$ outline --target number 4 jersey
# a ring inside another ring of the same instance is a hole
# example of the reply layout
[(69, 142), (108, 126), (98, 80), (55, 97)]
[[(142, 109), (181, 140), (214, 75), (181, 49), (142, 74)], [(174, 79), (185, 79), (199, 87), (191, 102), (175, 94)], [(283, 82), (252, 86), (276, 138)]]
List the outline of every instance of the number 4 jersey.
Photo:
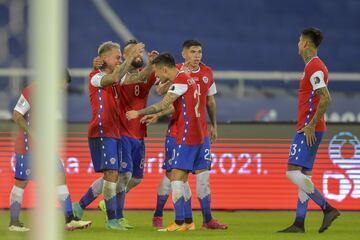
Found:
[(199, 116), (200, 118), (199, 110), (200, 98), (196, 83), (191, 77), (187, 76), (184, 72), (180, 71), (175, 78), (172, 83), (168, 91), (169, 93), (173, 93), (179, 96), (173, 104), (176, 111), (173, 114), (173, 119), (175, 120), (176, 132), (176, 144), (183, 144), (194, 145), (203, 143), (203, 132), (201, 126)]

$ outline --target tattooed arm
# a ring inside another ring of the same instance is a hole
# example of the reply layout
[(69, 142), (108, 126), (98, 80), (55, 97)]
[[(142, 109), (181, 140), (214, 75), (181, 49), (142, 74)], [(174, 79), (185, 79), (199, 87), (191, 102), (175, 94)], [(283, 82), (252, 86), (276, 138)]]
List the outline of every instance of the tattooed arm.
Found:
[(149, 77), (152, 72), (152, 66), (153, 65), (149, 64), (141, 71), (140, 72), (132, 73), (127, 74), (122, 84), (126, 85), (130, 84), (134, 84), (143, 82)]
[(157, 122), (160, 117), (167, 115), (172, 114), (175, 110), (173, 105), (170, 105), (168, 108), (160, 112), (154, 114), (146, 115), (141, 119), (141, 122), (147, 124), (145, 125), (149, 125)]
[(316, 111), (313, 117), (307, 126), (300, 130), (299, 132), (304, 132), (306, 139), (308, 145), (311, 146), (315, 143), (316, 139), (315, 134), (315, 128), (317, 123), (322, 117), (325, 113), (331, 101), (331, 97), (327, 87), (323, 87), (316, 90), (316, 94), (319, 96), (320, 100)]
[(101, 87), (103, 87), (108, 86), (120, 81), (120, 79), (122, 79), (129, 70), (131, 62), (127, 60), (120, 64), (122, 65), (117, 66), (113, 72), (109, 74), (104, 75), (101, 79)]
[(142, 55), (143, 54), (144, 48), (144, 44), (142, 43), (138, 43), (130, 50), (128, 58), (120, 65), (115, 67), (115, 70), (110, 74), (106, 74), (101, 80), (101, 86), (107, 86), (119, 81), (127, 74), (131, 66), (132, 61), (138, 56)]
[(315, 126), (316, 124), (322, 117), (325, 113), (331, 101), (331, 97), (327, 87), (322, 87), (324, 88), (317, 89), (315, 93), (319, 96), (320, 100), (316, 111), (312, 119), (309, 124)]
[(127, 112), (126, 115), (129, 121), (130, 120), (136, 118), (140, 116), (142, 116), (157, 113), (162, 111), (168, 109), (179, 96), (179, 95), (169, 92), (168, 92), (161, 101), (150, 106), (144, 109), (142, 109), (138, 111), (134, 110), (130, 111)]

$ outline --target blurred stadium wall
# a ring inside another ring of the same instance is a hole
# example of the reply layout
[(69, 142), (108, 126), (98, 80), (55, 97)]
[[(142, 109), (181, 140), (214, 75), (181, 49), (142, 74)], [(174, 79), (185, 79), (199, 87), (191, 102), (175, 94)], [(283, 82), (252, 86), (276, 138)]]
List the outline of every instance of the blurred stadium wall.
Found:
[[(109, 40), (118, 41), (121, 45), (127, 40), (134, 37), (145, 43), (148, 50), (168, 51), (174, 53), (179, 63), (182, 59), (180, 54), (182, 42), (186, 39), (193, 38), (200, 40), (204, 47), (203, 61), (214, 69), (218, 88), (218, 120), (224, 122), (249, 121), (294, 121), (296, 117), (297, 88), (304, 64), (297, 53), (297, 44), (300, 30), (309, 26), (317, 26), (324, 32), (325, 38), (319, 53), (326, 63), (330, 72), (330, 81), (329, 88), (334, 100), (328, 112), (328, 120), (334, 122), (360, 122), (360, 112), (358, 106), (360, 99), (360, 66), (358, 62), (360, 58), (359, 40), (360, 2), (355, 0), (332, 0), (295, 1), (278, 0), (274, 1), (259, 0), (247, 1), (230, 0), (224, 1), (211, 0), (174, 2), (163, 0), (153, 1), (78, 0), (69, 2), (69, 64), (74, 80), (69, 91), (68, 106), (68, 122), (87, 122), (90, 117), (90, 110), (87, 94), (87, 75), (98, 46), (101, 42)], [(28, 62), (28, 0), (0, 0), (0, 119), (8, 119), (22, 87), (30, 81), (27, 70)], [(156, 96), (152, 93), (150, 102), (157, 101)]]

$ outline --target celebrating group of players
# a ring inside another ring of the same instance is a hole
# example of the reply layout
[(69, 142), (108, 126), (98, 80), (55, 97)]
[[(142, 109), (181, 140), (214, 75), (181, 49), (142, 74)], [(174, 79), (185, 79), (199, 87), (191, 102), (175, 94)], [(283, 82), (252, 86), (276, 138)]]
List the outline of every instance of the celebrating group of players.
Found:
[[(94, 68), (89, 77), (89, 91), (92, 114), (88, 132), (89, 146), (95, 172), (104, 173), (101, 177), (94, 181), (80, 201), (72, 204), (66, 182), (57, 188), (58, 194), (64, 210), (66, 222), (65, 229), (71, 230), (89, 227), (91, 222), (81, 220), (85, 208), (102, 193), (104, 198), (99, 207), (106, 212), (106, 229), (127, 230), (134, 227), (124, 218), (123, 210), (126, 193), (140, 183), (143, 177), (145, 148), (146, 126), (157, 121), (159, 117), (171, 114), (171, 118), (165, 141), (166, 158), (163, 167), (167, 172), (159, 184), (156, 209), (153, 218), (153, 226), (162, 231), (180, 231), (195, 230), (195, 225), (192, 218), (191, 191), (188, 182), (188, 173), (196, 174), (196, 192), (202, 209), (204, 229), (227, 229), (228, 225), (219, 223), (212, 217), (209, 181), (209, 170), (211, 166), (211, 156), (210, 143), (216, 141), (217, 135), (216, 106), (214, 96), (217, 92), (211, 68), (202, 63), (202, 44), (195, 40), (186, 40), (183, 44), (182, 55), (185, 61), (178, 65), (170, 53), (149, 52), (147, 60), (144, 56), (144, 44), (130, 39), (123, 48), (123, 57), (119, 44), (109, 41), (99, 45), (98, 54), (93, 63)], [(303, 78), (300, 83), (297, 132), (290, 150), (287, 173), (288, 178), (299, 188), (298, 205), (294, 224), (279, 232), (305, 232), (304, 225), (309, 197), (324, 211), (324, 220), (318, 232), (324, 232), (341, 213), (328, 203), (315, 187), (310, 178), (317, 150), (325, 130), (324, 114), (330, 101), (330, 95), (327, 88), (328, 74), (326, 66), (317, 56), (317, 50), (323, 38), (322, 33), (317, 28), (309, 28), (301, 32), (298, 46), (300, 55), (306, 64)], [(9, 229), (13, 231), (29, 231), (19, 220), (23, 192), (30, 175), (29, 160), (29, 136), (31, 132), (29, 118), (30, 103), (29, 88), (25, 88), (14, 110), (14, 119), (21, 128), (17, 139), (15, 184), (10, 195), (10, 205), (11, 219)], [(175, 221), (164, 228), (162, 219), (164, 206), (171, 192), (175, 211)], [(156, 86), (157, 93), (164, 96), (160, 102), (147, 107), (147, 100), (151, 86)], [(206, 118), (207, 111), (211, 123), (209, 134)]]
[[(171, 114), (171, 118), (165, 141), (166, 157), (163, 168), (166, 170), (166, 174), (159, 184), (156, 209), (153, 219), (153, 226), (163, 231), (183, 231), (196, 229), (192, 217), (191, 192), (187, 179), (188, 172), (196, 174), (196, 187), (203, 214), (203, 229), (227, 229), (227, 225), (220, 223), (212, 217), (210, 204), (209, 171), (211, 164), (210, 142), (214, 142), (217, 137), (216, 108), (215, 99), (216, 89), (211, 68), (202, 63), (202, 44), (195, 40), (186, 40), (183, 44), (182, 55), (185, 63), (176, 64), (170, 53), (159, 54), (155, 51), (149, 52), (146, 65), (144, 55), (144, 44), (130, 39), (121, 50), (119, 44), (110, 41), (102, 43), (98, 49), (98, 56), (93, 61), (94, 69), (89, 76), (89, 91), (92, 114), (88, 132), (89, 146), (95, 172), (102, 172), (103, 176), (95, 180), (79, 202), (72, 204), (66, 184), (58, 187), (59, 198), (65, 200), (63, 205), (66, 218), (65, 229), (70, 230), (88, 227), (92, 222), (81, 220), (85, 208), (102, 193), (104, 199), (99, 205), (106, 213), (106, 229), (127, 230), (133, 228), (124, 216), (123, 212), (126, 193), (141, 182), (144, 168), (146, 126), (157, 121), (160, 116)], [(11, 193), (10, 202), (11, 220), (9, 229), (13, 231), (25, 231), (30, 230), (19, 221), (19, 213), (24, 189), (28, 180), (29, 173), (23, 176), (15, 176), (16, 182)], [(163, 208), (171, 192), (176, 214), (174, 222), (164, 229), (162, 220)], [(26, 119), (30, 108), (28, 89), (25, 89), (14, 111), (20, 115), (19, 119)], [(164, 96), (161, 102), (146, 108), (149, 92), (154, 85), (157, 93)], [(23, 154), (29, 157), (28, 148), (23, 152), (16, 152), (16, 173), (30, 171), (28, 166), (23, 166), (21, 162)], [(209, 137), (206, 119), (206, 110), (211, 121)], [(19, 110), (24, 101), (29, 105), (27, 109)], [(20, 131), (31, 132), (27, 124)], [(26, 143), (28, 139), (20, 139), (18, 143)]]

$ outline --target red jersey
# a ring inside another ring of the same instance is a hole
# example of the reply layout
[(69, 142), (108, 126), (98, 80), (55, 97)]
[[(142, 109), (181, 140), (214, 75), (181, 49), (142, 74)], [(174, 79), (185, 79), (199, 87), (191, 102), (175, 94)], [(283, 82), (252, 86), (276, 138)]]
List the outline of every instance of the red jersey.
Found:
[[(298, 117), (297, 130), (299, 130), (306, 126), (310, 122), (314, 115), (317, 109), (320, 99), (315, 92), (318, 88), (326, 87), (328, 83), (328, 71), (324, 63), (318, 57), (314, 57), (305, 66), (303, 78), (300, 82), (299, 94), (298, 101)], [(326, 130), (326, 125), (324, 115), (316, 125), (315, 130), (322, 132)]]
[[(25, 88), (24, 88), (20, 97), (14, 109), (16, 111), (23, 115), (25, 120), (26, 120), (28, 126), (30, 126), (30, 119), (31, 93), (32, 89), (31, 85), (30, 85)], [(27, 132), (25, 131), (21, 128), (19, 128), (16, 139), (15, 146), (15, 153), (18, 154), (25, 154), (29, 152), (30, 150), (30, 138)]]
[(89, 75), (89, 92), (90, 102), (92, 113), (92, 117), (89, 123), (88, 132), (88, 137), (90, 138), (103, 137), (120, 138), (120, 121), (119, 123), (120, 108), (118, 88), (117, 86), (119, 83), (110, 86), (102, 87), (98, 84), (101, 82), (101, 78), (107, 74), (99, 70), (93, 70)]
[(134, 84), (128, 85), (119, 85), (118, 89), (120, 94), (120, 130), (122, 136), (126, 136), (137, 139), (143, 139), (146, 135), (146, 124), (142, 124), (140, 121), (141, 118), (137, 118), (129, 121), (126, 117), (126, 112), (132, 110), (137, 110), (142, 109), (146, 107), (147, 103), (148, 96), (151, 88), (156, 82), (156, 78), (153, 72), (148, 79), (143, 83)]
[(181, 144), (183, 143), (192, 145), (197, 144), (203, 144), (203, 135), (200, 122), (199, 115), (199, 107), (200, 101), (196, 83), (193, 79), (188, 77), (184, 72), (179, 72), (176, 77), (173, 81), (168, 91), (169, 93), (173, 93), (181, 97), (177, 98), (173, 104), (175, 109), (173, 116), (176, 121), (174, 124), (176, 125), (176, 143)]
[[(199, 68), (190, 72), (190, 76), (196, 83), (197, 89), (199, 93), (200, 98), (200, 102), (198, 110), (199, 110), (201, 127), (205, 137), (208, 136), (207, 113), (206, 108), (207, 100), (207, 96), (212, 96), (217, 93), (216, 86), (214, 81), (212, 69), (204, 64), (200, 62)], [(168, 135), (172, 136), (176, 136), (176, 127), (174, 124), (174, 120), (172, 116), (171, 118), (168, 130)], [(175, 65), (179, 69), (183, 68), (184, 63)]]

